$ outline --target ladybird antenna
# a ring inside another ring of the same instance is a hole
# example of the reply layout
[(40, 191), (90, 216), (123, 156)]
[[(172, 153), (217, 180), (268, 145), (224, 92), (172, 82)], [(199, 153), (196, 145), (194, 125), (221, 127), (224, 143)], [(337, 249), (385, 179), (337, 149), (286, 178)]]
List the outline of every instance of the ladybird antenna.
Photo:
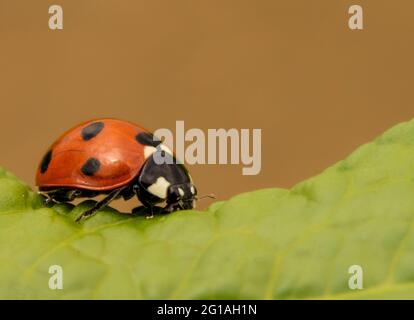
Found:
[(216, 199), (216, 196), (213, 194), (206, 194), (208, 195), (204, 195), (200, 197), (197, 197), (197, 200), (206, 199), (204, 198)]

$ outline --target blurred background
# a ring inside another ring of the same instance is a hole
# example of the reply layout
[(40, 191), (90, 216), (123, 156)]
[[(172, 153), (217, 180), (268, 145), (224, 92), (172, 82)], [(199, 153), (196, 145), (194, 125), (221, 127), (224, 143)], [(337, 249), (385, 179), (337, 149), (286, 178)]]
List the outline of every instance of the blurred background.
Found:
[[(0, 144), (2, 148), (0, 164), (13, 172), (20, 178), (33, 186), (35, 171), (41, 158), (51, 143), (62, 133), (80, 122), (99, 117), (114, 117), (135, 122), (149, 129), (166, 128), (174, 129), (176, 120), (184, 120), (187, 128), (262, 128), (262, 171), (257, 176), (242, 176), (241, 165), (196, 165), (189, 168), (201, 194), (215, 193), (221, 201), (241, 192), (268, 187), (288, 187), (319, 172), (346, 156), (359, 145), (369, 141), (391, 126), (414, 117), (412, 80), (414, 72), (414, 46), (411, 40), (414, 33), (414, 1), (366, 0), (362, 1), (300, 0), (279, 1), (273, 0), (140, 0), (71, 0), (45, 1), (0, 0)], [(351, 31), (348, 27), (348, 7), (359, 2), (364, 8), (364, 31)], [(62, 5), (64, 13), (64, 29), (53, 31), (48, 28), (48, 7), (53, 4)], [(119, 203), (117, 207), (125, 210), (135, 205)], [(210, 201), (206, 200), (199, 205), (204, 208)]]

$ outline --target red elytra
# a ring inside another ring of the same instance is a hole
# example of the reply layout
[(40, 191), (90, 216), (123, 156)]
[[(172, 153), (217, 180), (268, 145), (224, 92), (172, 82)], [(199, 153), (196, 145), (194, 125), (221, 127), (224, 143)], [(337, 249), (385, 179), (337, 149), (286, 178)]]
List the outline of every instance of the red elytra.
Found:
[[(51, 155), (48, 159), (44, 159), (37, 171), (36, 180), (36, 185), (42, 188), (55, 187), (65, 187), (104, 191), (113, 189), (129, 183), (138, 173), (146, 159), (144, 153), (145, 146), (137, 142), (136, 138), (138, 134), (148, 131), (130, 122), (109, 118), (92, 120), (81, 124), (64, 133), (50, 148)], [(99, 171), (92, 175), (85, 175), (81, 169), (90, 158), (98, 158), (100, 162)], [(82, 134), (82, 130), (94, 123), (104, 123), (104, 128), (94, 136), (86, 140)], [(42, 173), (42, 165), (48, 160), (47, 167)]]

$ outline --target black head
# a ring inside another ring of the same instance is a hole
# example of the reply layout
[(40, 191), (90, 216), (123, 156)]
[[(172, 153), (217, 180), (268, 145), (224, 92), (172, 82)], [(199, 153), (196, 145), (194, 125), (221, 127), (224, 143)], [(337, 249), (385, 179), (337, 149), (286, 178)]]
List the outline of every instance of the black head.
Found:
[(197, 191), (196, 186), (189, 182), (188, 183), (176, 184), (172, 185), (168, 188), (167, 197), (167, 203), (171, 204), (175, 204), (178, 208), (184, 210), (191, 209), (195, 207), (195, 202), (197, 195)]
[[(154, 203), (158, 198), (159, 202), (166, 201), (170, 208), (175, 210), (190, 209), (194, 208), (197, 195), (197, 190), (187, 170), (183, 164), (178, 162), (171, 154), (159, 149), (150, 157), (146, 161), (139, 175), (139, 185), (144, 189), (148, 199), (143, 199)], [(158, 157), (162, 156), (166, 160), (160, 164)]]

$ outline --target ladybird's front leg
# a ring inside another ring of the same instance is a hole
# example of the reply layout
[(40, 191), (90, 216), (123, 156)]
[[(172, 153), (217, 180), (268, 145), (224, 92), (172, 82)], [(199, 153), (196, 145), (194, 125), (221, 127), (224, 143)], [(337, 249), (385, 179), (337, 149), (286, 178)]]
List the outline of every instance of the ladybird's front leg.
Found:
[(151, 201), (151, 200), (145, 193), (143, 194), (139, 185), (135, 185), (134, 184), (133, 189), (139, 201), (141, 202), (142, 206), (137, 207), (132, 210), (133, 215), (134, 214), (140, 214), (144, 213), (146, 218), (149, 219), (154, 217), (154, 210), (155, 202)]
[(152, 219), (154, 216), (154, 209), (152, 205), (148, 207), (147, 206), (146, 218), (147, 219)]
[(150, 219), (154, 217), (154, 206), (148, 206), (142, 205), (144, 206), (139, 206), (132, 209), (132, 214), (137, 215), (145, 215), (146, 219)]

